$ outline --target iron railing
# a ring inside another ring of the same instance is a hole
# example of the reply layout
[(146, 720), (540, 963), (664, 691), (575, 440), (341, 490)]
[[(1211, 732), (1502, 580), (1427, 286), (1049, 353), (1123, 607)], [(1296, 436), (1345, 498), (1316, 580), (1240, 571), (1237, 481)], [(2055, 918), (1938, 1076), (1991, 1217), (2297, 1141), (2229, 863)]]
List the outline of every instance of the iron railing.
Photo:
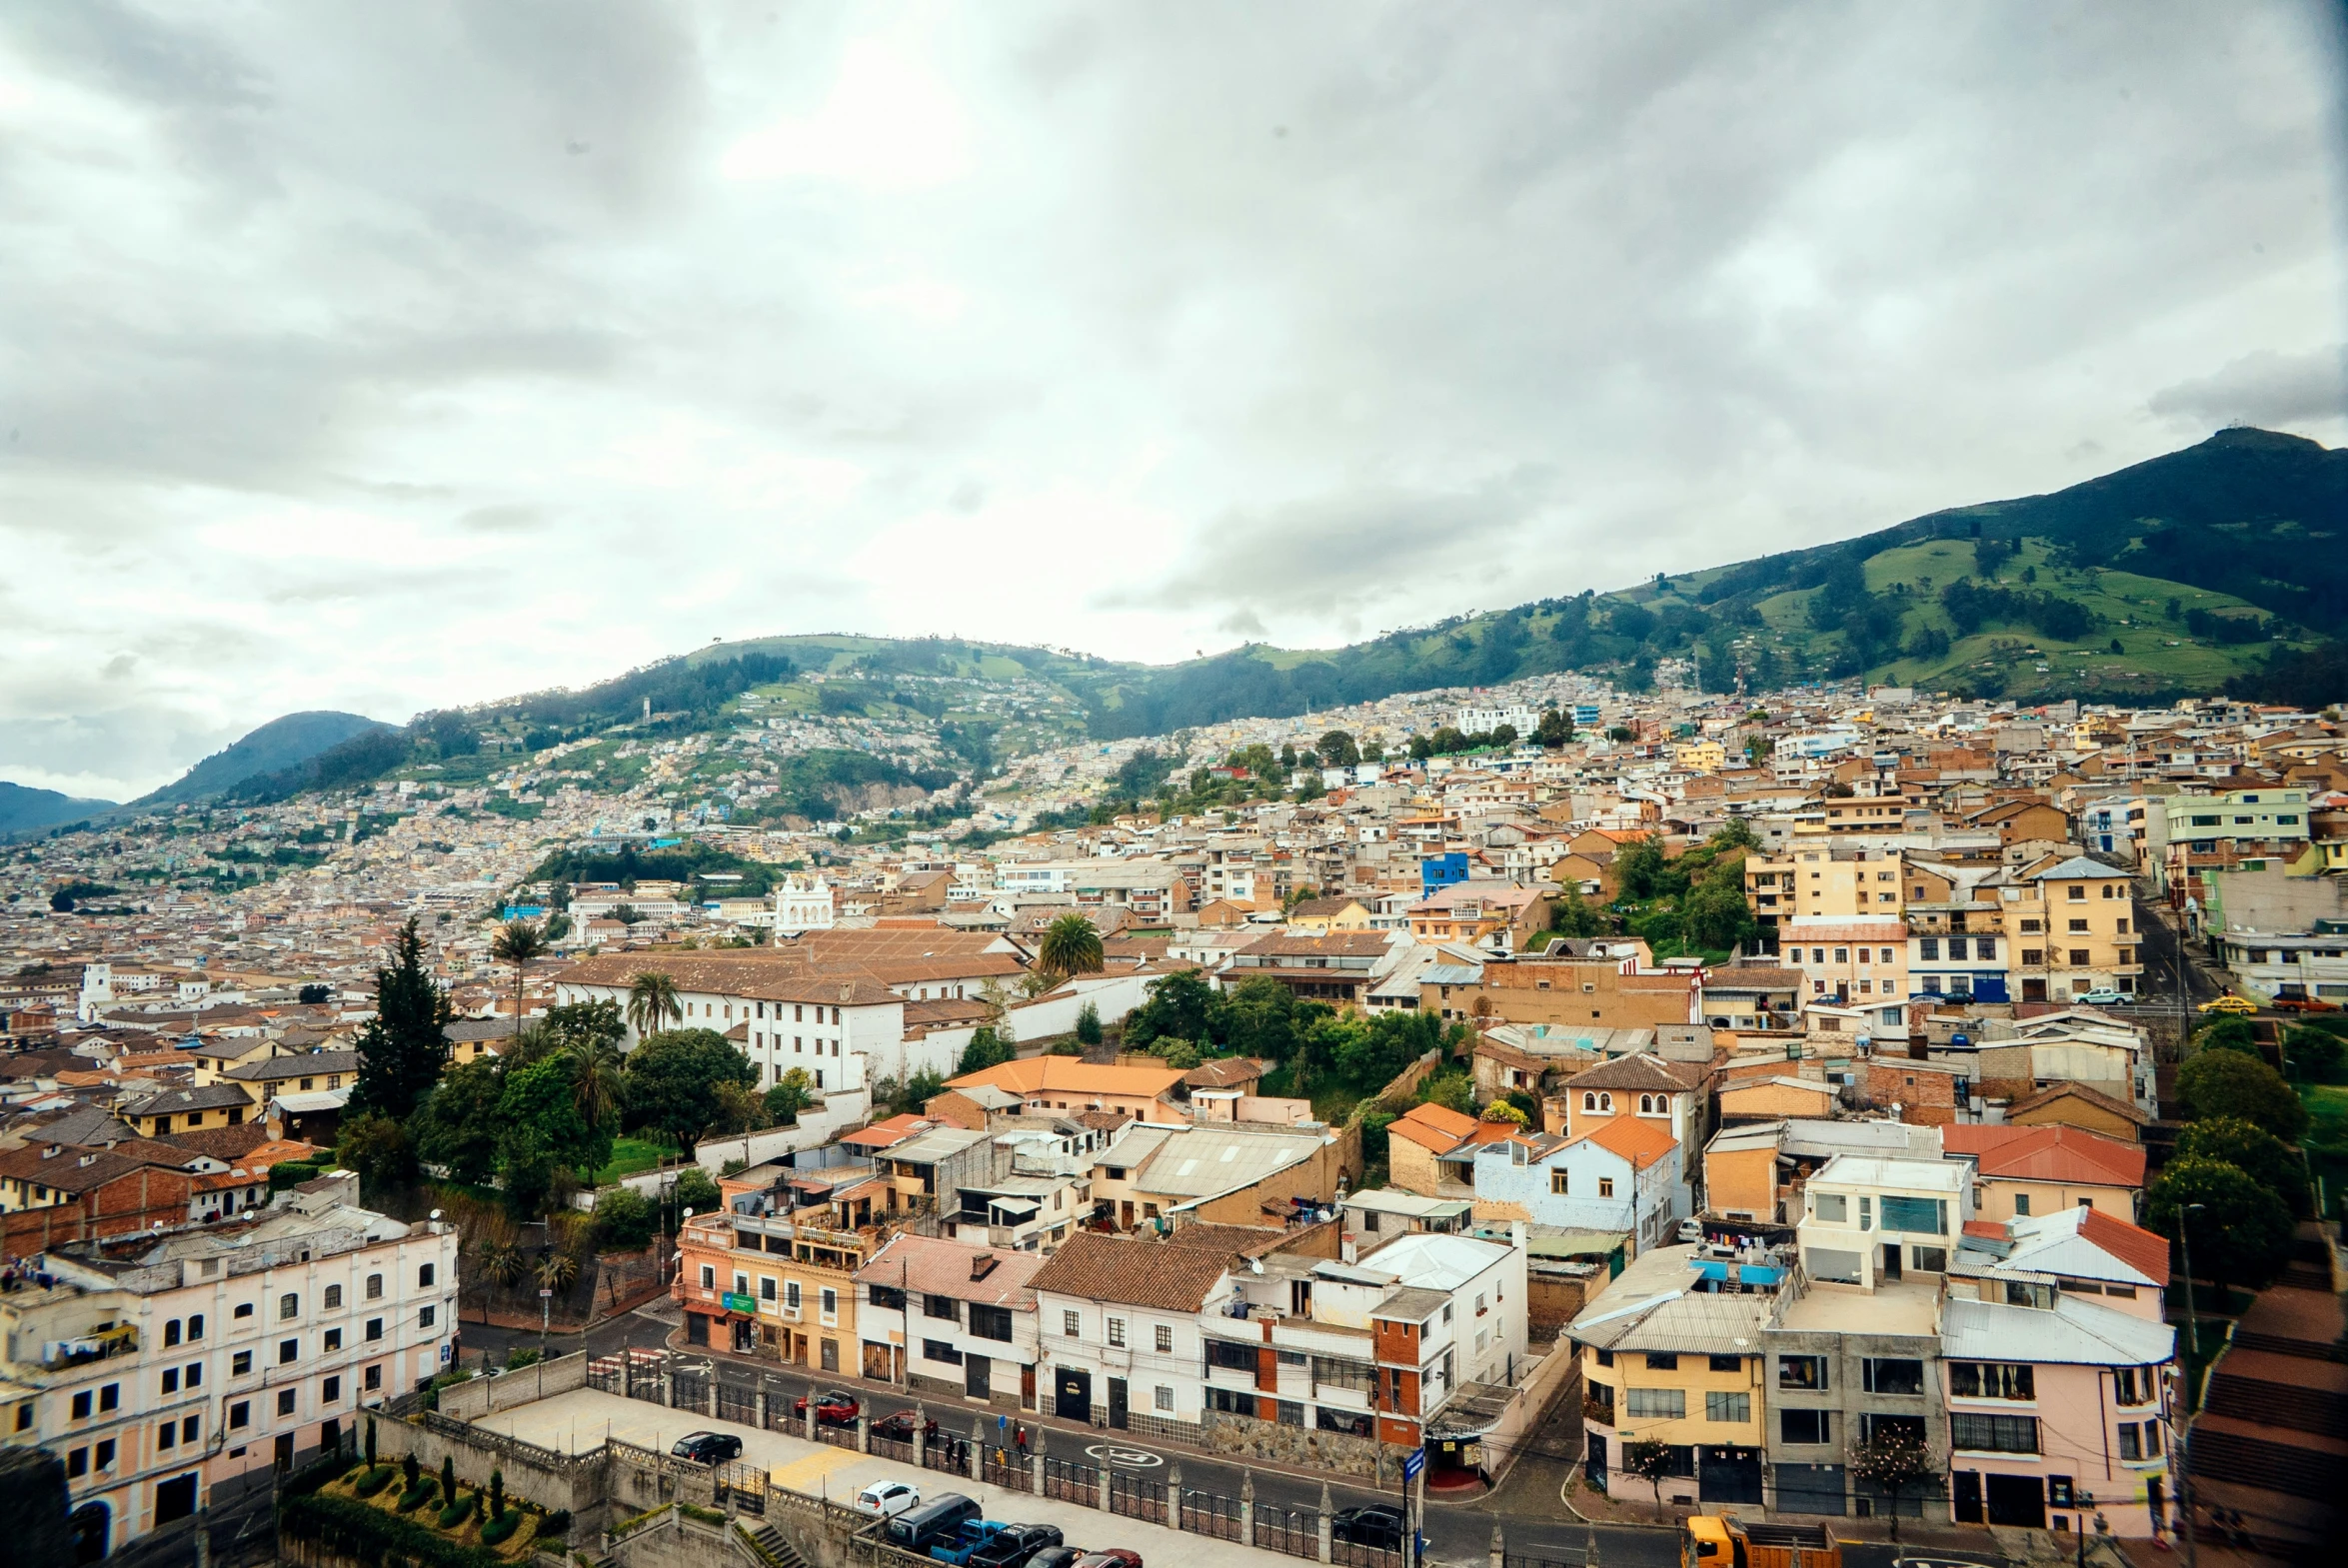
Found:
[(1047, 1496), (1097, 1508), (1099, 1499), (1099, 1472), (1098, 1467), (1047, 1455), (1045, 1459), (1045, 1492)]
[(1163, 1480), (1152, 1480), (1113, 1471), (1111, 1477), (1110, 1501), (1112, 1513), (1160, 1524), (1166, 1523), (1167, 1487)]
[(1185, 1489), (1180, 1498), (1179, 1529), (1185, 1533), (1207, 1535), (1222, 1539), (1235, 1541), (1240, 1538), (1242, 1519), (1239, 1502), (1227, 1496)]
[(1253, 1516), (1254, 1547), (1315, 1560), (1319, 1557), (1319, 1516), (1317, 1512), (1290, 1510), (1257, 1502)]

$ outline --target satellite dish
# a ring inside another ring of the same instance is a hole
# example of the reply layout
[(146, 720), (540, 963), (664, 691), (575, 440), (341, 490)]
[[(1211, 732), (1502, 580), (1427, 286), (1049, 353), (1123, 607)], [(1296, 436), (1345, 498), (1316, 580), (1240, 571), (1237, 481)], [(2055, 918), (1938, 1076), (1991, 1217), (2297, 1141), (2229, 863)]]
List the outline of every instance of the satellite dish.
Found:
[(430, 1211), (429, 1218), (433, 1221), (438, 1221), (442, 1218), (443, 1210), (436, 1208)]

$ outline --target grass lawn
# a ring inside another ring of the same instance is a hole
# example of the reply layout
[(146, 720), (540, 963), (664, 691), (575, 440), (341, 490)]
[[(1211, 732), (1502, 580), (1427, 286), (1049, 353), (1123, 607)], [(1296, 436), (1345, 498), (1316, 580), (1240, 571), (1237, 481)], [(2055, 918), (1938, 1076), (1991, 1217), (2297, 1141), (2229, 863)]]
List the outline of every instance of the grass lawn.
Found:
[(639, 1174), (654, 1169), (666, 1158), (674, 1158), (677, 1152), (671, 1145), (635, 1135), (625, 1135), (615, 1141), (612, 1160), (595, 1176), (596, 1185), (609, 1184), (629, 1175)]
[(2301, 1143), (2322, 1192), (2325, 1212), (2335, 1214), (2342, 1211), (2343, 1193), (2348, 1191), (2348, 1086), (2302, 1084), (2298, 1091), (2310, 1114), (2310, 1125)]

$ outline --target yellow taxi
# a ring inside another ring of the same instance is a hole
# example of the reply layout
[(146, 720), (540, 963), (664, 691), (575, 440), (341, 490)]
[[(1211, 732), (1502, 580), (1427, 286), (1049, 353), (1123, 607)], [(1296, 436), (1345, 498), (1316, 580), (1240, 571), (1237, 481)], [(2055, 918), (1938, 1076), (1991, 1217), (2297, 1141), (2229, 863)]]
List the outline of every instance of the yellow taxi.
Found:
[(2256, 1004), (2238, 995), (2226, 994), (2202, 1004), (2199, 1010), (2206, 1014), (2252, 1015), (2258, 1011)]

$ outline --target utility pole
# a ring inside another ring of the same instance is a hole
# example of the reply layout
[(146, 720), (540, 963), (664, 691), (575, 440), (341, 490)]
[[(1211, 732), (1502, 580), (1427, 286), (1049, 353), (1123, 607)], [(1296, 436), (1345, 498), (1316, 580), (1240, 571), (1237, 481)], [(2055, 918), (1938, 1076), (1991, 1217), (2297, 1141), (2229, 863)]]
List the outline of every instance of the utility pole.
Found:
[[(2186, 1568), (2196, 1568), (2197, 1556), (2191, 1485), (2190, 1439), (2192, 1419), (2196, 1403), (2189, 1365), (2185, 1405), (2175, 1444), (2181, 1513), (2180, 1532), (2183, 1541)], [(2179, 1237), (2182, 1250), (2187, 1294), (2187, 1319), (2192, 1362), (2199, 1362), (2198, 1316), (2190, 1258), (2189, 1234), (2192, 1214), (2204, 1210), (2205, 1204), (2187, 1204), (2179, 1210)]]

